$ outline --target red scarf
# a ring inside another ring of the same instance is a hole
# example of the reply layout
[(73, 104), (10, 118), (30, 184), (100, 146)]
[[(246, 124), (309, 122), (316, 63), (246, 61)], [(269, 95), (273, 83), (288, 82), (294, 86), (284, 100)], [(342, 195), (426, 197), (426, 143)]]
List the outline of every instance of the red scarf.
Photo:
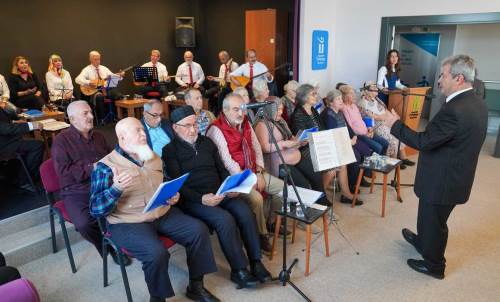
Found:
[[(252, 141), (252, 128), (246, 116), (245, 116), (241, 126), (237, 128), (232, 126), (231, 125), (222, 111), (219, 116), (211, 125), (219, 128), (225, 137), (230, 154), (233, 160), (237, 162), (242, 170), (247, 169), (251, 169), (254, 173), (256, 170), (256, 155), (253, 148)], [(243, 133), (240, 132), (240, 127), (243, 127)]]

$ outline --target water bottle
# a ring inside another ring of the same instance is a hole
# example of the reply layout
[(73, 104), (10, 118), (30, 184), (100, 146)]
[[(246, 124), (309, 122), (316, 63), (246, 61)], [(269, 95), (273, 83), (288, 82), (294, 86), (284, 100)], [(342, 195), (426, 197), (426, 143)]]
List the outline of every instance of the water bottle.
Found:
[(304, 217), (304, 213), (300, 204), (297, 204), (296, 208), (296, 212), (295, 213), (297, 217)]

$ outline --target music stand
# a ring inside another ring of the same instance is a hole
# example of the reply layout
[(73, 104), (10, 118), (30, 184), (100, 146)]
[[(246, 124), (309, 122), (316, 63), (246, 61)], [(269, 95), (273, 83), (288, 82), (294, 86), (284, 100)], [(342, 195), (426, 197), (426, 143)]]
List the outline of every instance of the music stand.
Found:
[(134, 82), (145, 82), (149, 84), (156, 83), (158, 82), (158, 76), (157, 67), (134, 67), (133, 72)]

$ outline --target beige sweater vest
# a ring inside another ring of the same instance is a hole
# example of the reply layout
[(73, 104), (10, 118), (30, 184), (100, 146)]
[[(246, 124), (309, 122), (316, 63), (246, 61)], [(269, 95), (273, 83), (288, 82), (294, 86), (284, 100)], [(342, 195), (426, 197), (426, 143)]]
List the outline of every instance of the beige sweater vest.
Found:
[(125, 189), (119, 199), (116, 207), (112, 213), (107, 217), (108, 222), (112, 224), (123, 223), (135, 223), (150, 222), (155, 220), (166, 214), (171, 206), (162, 206), (143, 214), (144, 208), (163, 180), (162, 162), (160, 158), (155, 154), (153, 158), (140, 167), (114, 150), (99, 161), (109, 167), (116, 170), (120, 173), (126, 171), (132, 176), (132, 182), (131, 186)]

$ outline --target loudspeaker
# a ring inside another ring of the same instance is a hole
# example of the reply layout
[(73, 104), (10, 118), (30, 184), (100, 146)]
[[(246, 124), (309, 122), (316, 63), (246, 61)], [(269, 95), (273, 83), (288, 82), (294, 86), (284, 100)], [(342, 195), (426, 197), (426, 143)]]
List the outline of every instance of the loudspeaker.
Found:
[(195, 47), (195, 32), (194, 17), (176, 17), (175, 25), (176, 41), (176, 47)]

